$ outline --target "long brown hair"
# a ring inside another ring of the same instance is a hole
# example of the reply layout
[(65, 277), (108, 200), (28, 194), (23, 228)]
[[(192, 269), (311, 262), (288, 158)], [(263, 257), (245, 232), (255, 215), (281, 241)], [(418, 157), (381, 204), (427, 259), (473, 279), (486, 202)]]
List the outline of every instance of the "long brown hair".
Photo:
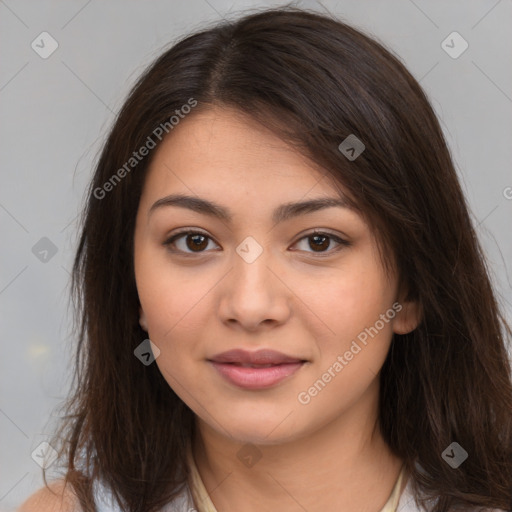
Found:
[[(457, 506), (510, 507), (512, 483), (512, 382), (506, 344), (512, 333), (499, 310), (485, 262), (451, 158), (438, 121), (423, 90), (396, 56), (377, 42), (337, 19), (288, 6), (254, 13), (209, 27), (180, 40), (156, 59), (136, 83), (123, 106), (104, 145), (87, 196), (72, 277), (78, 342), (72, 391), (64, 407), (66, 413), (51, 445), (59, 445), (66, 474), (85, 510), (93, 511), (92, 484), (100, 478), (127, 512), (155, 512), (183, 489), (188, 473), (185, 448), (194, 431), (194, 414), (175, 394), (154, 364), (144, 366), (132, 352), (147, 336), (138, 324), (139, 306), (133, 266), (133, 240), (135, 219), (145, 175), (153, 152), (126, 168), (134, 151), (147, 144), (148, 137), (160, 144), (154, 130), (163, 124), (172, 135), (169, 119), (193, 98), (198, 103), (193, 112), (213, 106), (234, 107), (252, 116), (324, 169), (329, 176), (348, 190), (376, 233), (385, 263), (396, 261), (402, 288), (421, 305), (422, 323), (408, 335), (395, 335), (381, 373), (379, 420), (385, 440), (411, 473), (417, 497), (438, 498), (434, 512), (447, 511)], [(365, 151), (351, 162), (337, 148), (352, 133), (365, 144)], [(470, 456), (455, 470), (441, 456), (452, 442), (458, 442)]]

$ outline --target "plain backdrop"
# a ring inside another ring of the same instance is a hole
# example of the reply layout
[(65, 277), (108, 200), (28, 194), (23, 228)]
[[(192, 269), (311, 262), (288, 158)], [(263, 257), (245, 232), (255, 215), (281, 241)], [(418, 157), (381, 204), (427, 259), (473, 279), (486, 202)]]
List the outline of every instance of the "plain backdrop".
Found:
[[(209, 22), (234, 17), (245, 9), (281, 5), (285, 2), (271, 2), (212, 0), (81, 1), (0, 0), (0, 138), (1, 164), (0, 209), (0, 298), (2, 353), (0, 360), (0, 511), (12, 510), (42, 484), (42, 471), (31, 455), (49, 437), (58, 406), (66, 395), (70, 381), (74, 340), (68, 303), (70, 270), (77, 237), (77, 216), (101, 143), (138, 74), (171, 42)], [(507, 317), (511, 321), (512, 201), (512, 70), (512, 2), (508, 0), (365, 0), (353, 1), (295, 2), (298, 6), (330, 12), (375, 37), (398, 55), (425, 89), (441, 122), (486, 252), (498, 295)]]

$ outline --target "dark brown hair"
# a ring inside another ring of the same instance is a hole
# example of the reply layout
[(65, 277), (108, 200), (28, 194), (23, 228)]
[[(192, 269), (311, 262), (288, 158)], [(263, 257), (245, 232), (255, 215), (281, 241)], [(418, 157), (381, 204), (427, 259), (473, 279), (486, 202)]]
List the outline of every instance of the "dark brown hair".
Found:
[[(376, 41), (335, 18), (287, 6), (254, 13), (204, 29), (179, 41), (161, 55), (140, 77), (123, 106), (103, 148), (88, 193), (72, 278), (76, 311), (78, 339), (75, 376), (60, 428), (52, 444), (61, 444), (60, 454), (66, 465), (66, 480), (71, 483), (85, 510), (95, 511), (91, 484), (99, 478), (110, 488), (126, 512), (154, 512), (182, 490), (188, 474), (184, 450), (194, 431), (194, 415), (169, 386), (156, 365), (143, 366), (132, 351), (147, 337), (138, 324), (139, 306), (133, 266), (133, 239), (136, 213), (152, 151), (99, 199), (100, 190), (159, 126), (193, 98), (199, 103), (192, 113), (212, 106), (233, 107), (257, 120), (325, 170), (326, 175), (345, 187), (372, 226), (386, 262), (397, 266), (401, 287), (421, 306), (422, 322), (408, 335), (395, 335), (381, 373), (379, 421), (385, 440), (411, 471), (417, 497), (438, 498), (434, 512), (448, 511), (458, 506), (510, 507), (512, 482), (512, 384), (506, 342), (512, 334), (499, 310), (486, 265), (451, 158), (438, 121), (423, 90), (396, 56)], [(470, 454), (467, 460), (455, 470), (440, 455), (451, 442), (457, 442)], [(356, 135), (367, 147), (358, 158), (350, 162), (337, 147), (350, 134)]]

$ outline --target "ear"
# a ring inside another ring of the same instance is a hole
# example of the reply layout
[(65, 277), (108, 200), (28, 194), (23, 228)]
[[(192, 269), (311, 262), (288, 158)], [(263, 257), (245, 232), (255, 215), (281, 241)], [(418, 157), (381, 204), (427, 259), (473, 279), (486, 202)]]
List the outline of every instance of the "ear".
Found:
[(139, 323), (141, 327), (144, 331), (148, 332), (146, 317), (146, 316), (142, 307), (143, 306), (140, 306), (139, 311)]
[(422, 317), (421, 308), (417, 300), (408, 301), (402, 300), (404, 301), (397, 301), (397, 306), (395, 310), (397, 312), (395, 317), (393, 320), (393, 332), (397, 334), (406, 334), (413, 331), (419, 324)]

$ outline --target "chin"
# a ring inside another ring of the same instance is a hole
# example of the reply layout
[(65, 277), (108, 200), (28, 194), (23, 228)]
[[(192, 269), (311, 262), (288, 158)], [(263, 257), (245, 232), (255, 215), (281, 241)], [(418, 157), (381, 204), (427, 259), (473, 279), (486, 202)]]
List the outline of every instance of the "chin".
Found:
[(265, 418), (257, 410), (253, 414), (241, 413), (223, 421), (221, 430), (218, 425), (209, 425), (220, 434), (225, 436), (227, 432), (231, 438), (242, 444), (251, 444), (263, 446), (269, 446), (285, 444), (301, 438), (308, 435), (308, 429), (301, 429), (294, 421), (287, 421), (293, 418), (294, 414), (285, 415), (281, 414), (272, 415)]

